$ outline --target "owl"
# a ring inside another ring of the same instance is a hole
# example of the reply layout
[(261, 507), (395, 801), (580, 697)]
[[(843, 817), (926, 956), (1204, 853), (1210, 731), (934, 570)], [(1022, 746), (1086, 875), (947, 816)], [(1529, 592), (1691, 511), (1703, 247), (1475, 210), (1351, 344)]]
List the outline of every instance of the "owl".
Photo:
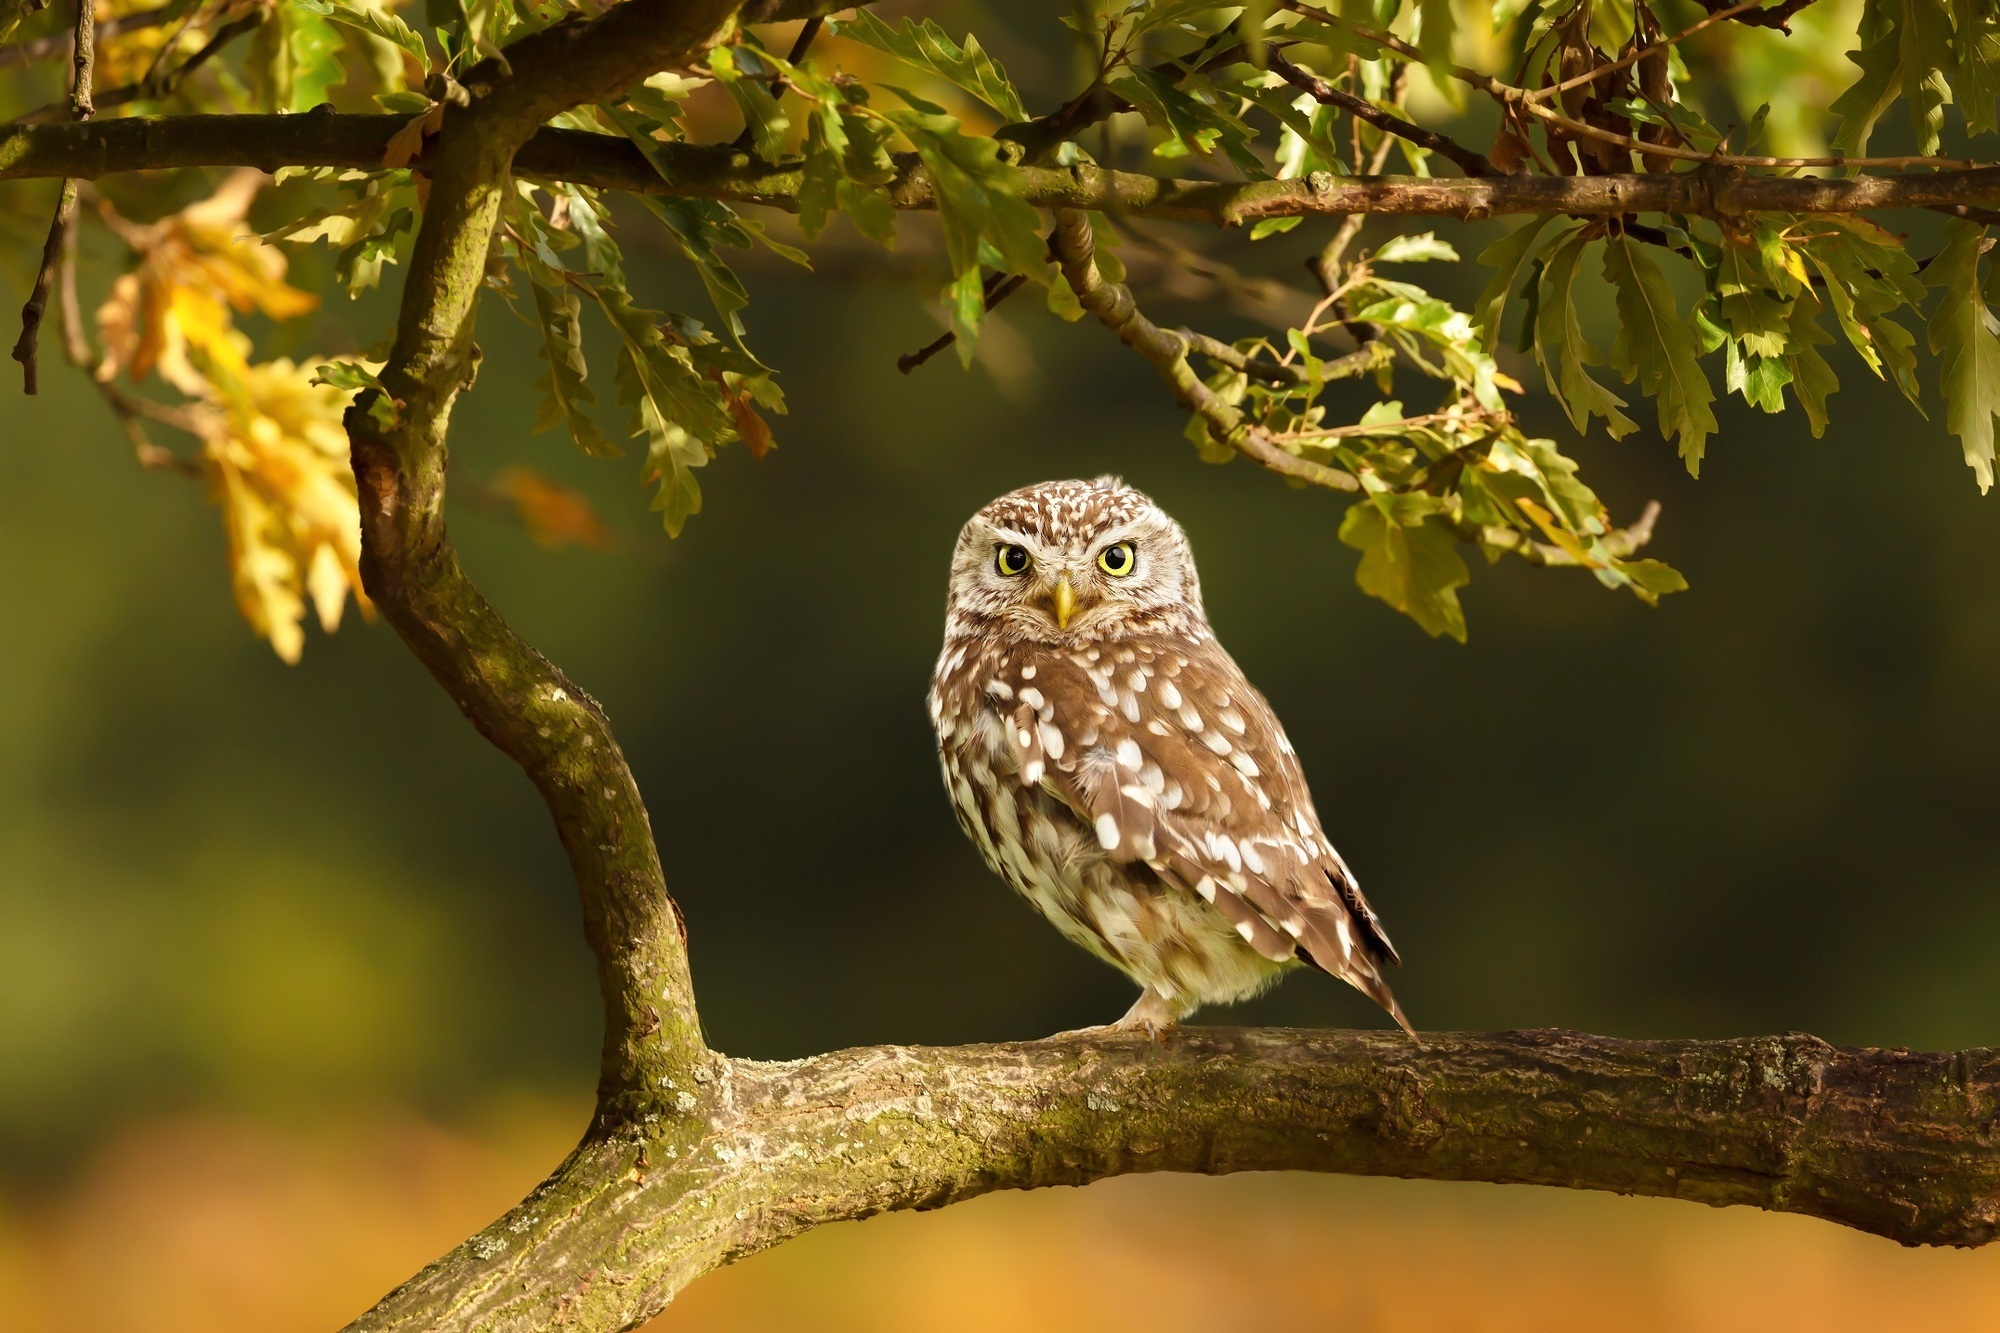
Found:
[(1044, 483), (1004, 495), (976, 513), (960, 533), (952, 560), (944, 642), (928, 698), (945, 780), (957, 818), (990, 867), (1071, 940), (1127, 974), (1144, 989), (1115, 1028), (1167, 1029), (1202, 1005), (1243, 1000), (1264, 991), (1285, 971), (1307, 963), (1354, 985), (1411, 1031), (1382, 974), (1399, 957), (1353, 876), (1322, 830), (1295, 753), (1273, 711), (1217, 640), (1207, 622), (1191, 551), (1181, 527), (1146, 496), (1113, 477)]

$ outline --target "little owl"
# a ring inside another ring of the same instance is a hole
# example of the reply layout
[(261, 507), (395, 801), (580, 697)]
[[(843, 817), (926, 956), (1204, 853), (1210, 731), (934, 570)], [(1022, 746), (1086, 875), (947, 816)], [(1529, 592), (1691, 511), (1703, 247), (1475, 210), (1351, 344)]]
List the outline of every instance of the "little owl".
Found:
[(953, 555), (944, 643), (928, 698), (947, 784), (959, 821), (991, 867), (1071, 940), (1128, 974), (1144, 992), (1115, 1028), (1167, 1028), (1205, 1004), (1243, 1000), (1262, 991), (1285, 971), (1306, 962), (1349, 982), (1410, 1029), (1382, 974), (1398, 956), (1352, 874), (1321, 829), (1298, 760), (1276, 716), (1217, 640), (1206, 620), (1191, 552), (1183, 530), (1143, 493), (1109, 477), (1035, 485), (995, 499), (964, 525)]

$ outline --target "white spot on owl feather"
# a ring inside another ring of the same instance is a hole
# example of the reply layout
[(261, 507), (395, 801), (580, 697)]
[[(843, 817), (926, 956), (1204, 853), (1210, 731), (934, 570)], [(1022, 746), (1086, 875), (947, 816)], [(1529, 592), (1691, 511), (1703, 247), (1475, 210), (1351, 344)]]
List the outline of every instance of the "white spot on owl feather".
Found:
[(1022, 702), (1039, 711), (1046, 706), (1046, 700), (1039, 690), (1033, 687), (1024, 687), (1019, 692), (1019, 697)]
[(1127, 736), (1119, 740), (1115, 751), (1117, 763), (1122, 767), (1135, 772), (1139, 770), (1143, 761), (1143, 755), (1137, 743)]
[(1102, 847), (1107, 851), (1116, 851), (1120, 840), (1120, 832), (1118, 823), (1114, 815), (1106, 811), (1095, 819), (1095, 831)]
[(1155, 684), (1154, 691), (1163, 706), (1170, 710), (1180, 709), (1183, 697), (1171, 681), (1163, 678)]

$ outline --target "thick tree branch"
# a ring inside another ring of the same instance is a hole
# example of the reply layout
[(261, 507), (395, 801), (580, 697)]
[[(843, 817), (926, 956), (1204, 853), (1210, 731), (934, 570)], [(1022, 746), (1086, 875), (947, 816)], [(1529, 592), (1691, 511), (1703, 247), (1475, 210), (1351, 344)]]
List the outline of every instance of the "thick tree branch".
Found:
[(737, 7), (731, 0), (628, 0), (595, 20), (564, 23), (530, 36), (465, 73), (469, 105), (453, 106), (423, 167), (432, 182), (403, 292), (395, 342), (377, 390), (364, 393), (347, 416), (362, 519), (364, 583), (386, 618), (479, 730), (525, 769), (551, 810), (577, 880), (589, 942), (598, 960), (606, 1026), (598, 1115), (601, 1126), (627, 1123), (669, 1108), (708, 1058), (695, 1007), (681, 922), (666, 889), (644, 804), (605, 718), (593, 700), (511, 631), (465, 576), (444, 530), (446, 431), (453, 400), (472, 377), (474, 314), (515, 151), (549, 115), (607, 95), (695, 53)]
[(1178, 1030), (1162, 1044), (1130, 1036), (953, 1048), (866, 1047), (783, 1064), (721, 1060), (701, 1088), (701, 1117), (664, 1136), (593, 1135), (536, 1194), (358, 1321), (355, 1330), (629, 1328), (658, 1312), (693, 1277), (825, 1223), (897, 1209), (939, 1207), (994, 1190), (1080, 1184), (1123, 1174), (1283, 1169), (1562, 1186), (1758, 1207), (1813, 1216), (1916, 1244), (1981, 1245), (2000, 1232), (2000, 1052), (1844, 1051), (1803, 1035), (1708, 1042), (1637, 1042), (1551, 1031), (1487, 1035), (1204, 1029)]
[[(1670, 172), (1571, 177), (1526, 175), (1474, 179), (1377, 176), (1236, 183), (1164, 178), (1081, 165), (1020, 168), (1023, 196), (1038, 207), (1067, 207), (1234, 226), (1274, 217), (1391, 214), (1477, 219), (1506, 214), (1567, 214), (1580, 217), (1652, 212), (1731, 216), (1766, 211), (1825, 213), (2000, 206), (2000, 167), (1844, 177), (1774, 176), (1717, 166)], [(256, 166), (270, 171), (286, 165), (378, 169), (389, 138), (408, 122), (405, 116), (312, 113), (288, 116), (186, 116), (0, 128), (0, 179), (71, 177), (93, 179), (117, 172), (202, 166)], [(672, 174), (668, 181), (623, 137), (542, 128), (524, 143), (513, 165), (522, 177), (569, 181), (612, 190), (695, 196), (795, 210), (802, 177), (795, 163), (775, 168), (728, 146), (659, 145)], [(930, 209), (936, 201), (915, 157), (904, 157), (891, 193), (899, 209)]]

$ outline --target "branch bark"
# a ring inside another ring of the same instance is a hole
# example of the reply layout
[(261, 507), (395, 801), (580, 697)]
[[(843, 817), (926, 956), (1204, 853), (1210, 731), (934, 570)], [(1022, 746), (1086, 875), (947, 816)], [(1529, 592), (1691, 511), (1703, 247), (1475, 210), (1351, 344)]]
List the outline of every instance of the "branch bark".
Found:
[(1163, 1045), (1135, 1036), (947, 1048), (870, 1047), (786, 1063), (719, 1060), (701, 1091), (701, 1117), (663, 1135), (593, 1135), (538, 1192), (356, 1323), (353, 1330), (629, 1328), (658, 1312), (688, 1280), (825, 1223), (900, 1209), (936, 1208), (994, 1190), (1080, 1184), (1123, 1174), (1290, 1169), (1585, 1188), (1802, 1213), (1916, 1244), (1983, 1245), (2000, 1227), (2000, 1050), (1940, 1054), (1838, 1049), (1803, 1035), (1708, 1042), (1633, 1042), (1554, 1031), (1483, 1035), (1200, 1029), (1179, 1030)]
[(676, 1094), (710, 1058), (699, 1028), (680, 917), (669, 895), (638, 789), (600, 707), (556, 668), (517, 637), (465, 576), (444, 529), (446, 434), (452, 403), (472, 376), (474, 314), (515, 152), (551, 114), (628, 85), (695, 52), (736, 9), (730, 0), (629, 0), (594, 20), (559, 24), (512, 45), (505, 61), (488, 59), (463, 76), (470, 105), (451, 107), (424, 165), (432, 183), (402, 296), (396, 339), (377, 390), (361, 394), (347, 418), (361, 511), (364, 585), (393, 627), (479, 731), (522, 767), (550, 808), (575, 874), (604, 1003), (605, 1030), (597, 1122), (607, 1128), (676, 1110)]
[[(1837, 177), (1777, 176), (1718, 166), (1671, 172), (1568, 177), (1523, 175), (1460, 179), (1375, 176), (1238, 183), (1166, 178), (1081, 166), (1020, 168), (1023, 196), (1037, 207), (1082, 209), (1235, 226), (1276, 217), (1391, 214), (1480, 219), (1497, 215), (1566, 214), (1581, 217), (1663, 212), (1722, 217), (1769, 211), (1812, 214), (2000, 206), (2000, 167)], [(408, 117), (314, 113), (289, 116), (183, 116), (0, 128), (0, 179), (71, 177), (93, 179), (118, 172), (203, 166), (316, 166), (379, 170), (388, 141)], [(672, 177), (665, 180), (628, 141), (613, 136), (544, 128), (526, 138), (512, 164), (519, 175), (623, 191), (702, 197), (795, 210), (802, 179), (796, 163), (774, 168), (730, 146), (659, 145)], [(899, 209), (931, 209), (935, 198), (914, 156), (905, 155), (890, 193)], [(466, 79), (487, 84), (489, 67), (479, 66)], [(553, 44), (544, 63), (560, 65), (563, 50)], [(599, 22), (627, 13), (621, 5)]]

